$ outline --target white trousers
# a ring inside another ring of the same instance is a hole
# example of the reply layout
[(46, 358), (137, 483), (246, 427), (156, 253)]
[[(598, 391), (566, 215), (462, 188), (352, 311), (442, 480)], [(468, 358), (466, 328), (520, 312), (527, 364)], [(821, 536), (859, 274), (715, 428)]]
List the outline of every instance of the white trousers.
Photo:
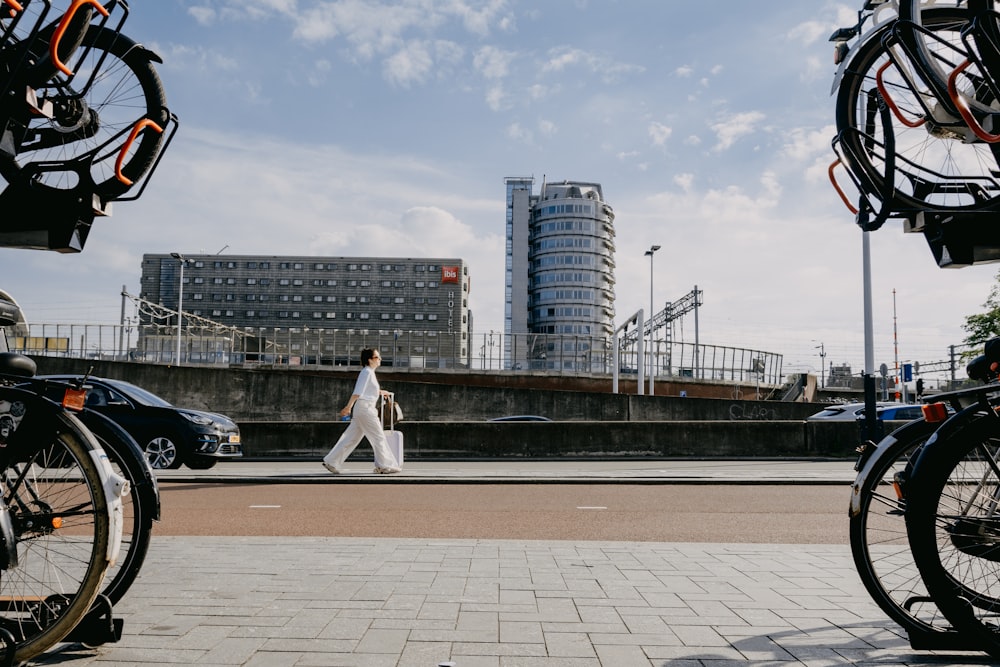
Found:
[(358, 399), (355, 403), (351, 421), (333, 448), (323, 459), (326, 464), (339, 468), (360, 443), (363, 438), (367, 438), (373, 449), (376, 467), (387, 468), (398, 468), (399, 464), (389, 448), (384, 433), (382, 424), (376, 409), (376, 402), (372, 400)]

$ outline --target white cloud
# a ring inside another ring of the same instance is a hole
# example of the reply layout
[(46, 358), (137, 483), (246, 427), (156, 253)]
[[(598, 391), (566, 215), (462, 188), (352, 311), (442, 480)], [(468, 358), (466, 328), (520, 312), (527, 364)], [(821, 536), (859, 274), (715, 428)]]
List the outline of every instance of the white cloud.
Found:
[(489, 108), (494, 111), (500, 111), (506, 107), (506, 94), (502, 85), (500, 83), (489, 88), (486, 93), (486, 101)]
[(652, 140), (654, 146), (663, 146), (672, 134), (672, 128), (661, 123), (657, 122), (651, 122), (648, 128), (648, 133)]
[(410, 42), (402, 49), (384, 61), (384, 75), (389, 82), (399, 86), (407, 87), (414, 83), (420, 83), (426, 80), (432, 69), (434, 62), (426, 43), (420, 42)]
[(554, 134), (558, 131), (558, 127), (556, 123), (552, 121), (543, 119), (538, 121), (538, 129), (541, 134), (549, 136)]
[(545, 73), (557, 73), (573, 67), (581, 67), (599, 75), (602, 81), (609, 82), (616, 81), (624, 75), (634, 74), (644, 71), (643, 66), (617, 62), (613, 59), (606, 56), (594, 54), (580, 49), (567, 47), (557, 47), (549, 51), (548, 59), (542, 64), (541, 71)]
[(674, 72), (677, 76), (682, 77), (690, 77), (693, 73), (693, 67), (686, 65), (685, 66), (681, 66), (675, 69)]
[(728, 116), (721, 121), (711, 125), (711, 129), (715, 132), (718, 140), (713, 150), (719, 152), (726, 150), (733, 146), (738, 140), (755, 132), (759, 123), (765, 119), (765, 115), (757, 111), (751, 111)]
[(690, 173), (676, 174), (673, 179), (673, 182), (681, 188), (686, 193), (690, 193), (695, 179), (694, 175)]
[(197, 6), (193, 7), (189, 7), (188, 12), (196, 21), (198, 23), (202, 25), (210, 25), (216, 19), (216, 12), (210, 7)]
[(516, 55), (512, 52), (504, 51), (498, 48), (491, 46), (484, 46), (475, 53), (473, 60), (473, 65), (478, 72), (488, 79), (497, 79), (506, 77), (509, 72), (509, 67), (511, 62)]

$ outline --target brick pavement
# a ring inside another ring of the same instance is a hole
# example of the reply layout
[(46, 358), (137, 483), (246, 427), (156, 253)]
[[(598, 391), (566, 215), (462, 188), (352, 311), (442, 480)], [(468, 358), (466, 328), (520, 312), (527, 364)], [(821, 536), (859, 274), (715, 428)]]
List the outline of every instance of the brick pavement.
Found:
[(140, 579), (115, 611), (126, 622), (122, 641), (93, 649), (67, 644), (29, 664), (109, 667), (132, 665), (422, 667), (451, 663), (458, 667), (605, 667), (769, 665), (990, 665), (981, 653), (915, 651), (869, 598), (856, 575), (848, 546), (334, 538), (155, 537)]

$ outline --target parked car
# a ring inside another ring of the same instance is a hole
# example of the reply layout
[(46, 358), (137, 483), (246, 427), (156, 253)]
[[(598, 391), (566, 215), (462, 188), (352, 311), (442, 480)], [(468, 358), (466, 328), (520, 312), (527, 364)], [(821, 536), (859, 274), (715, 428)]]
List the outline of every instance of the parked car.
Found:
[[(86, 406), (112, 419), (128, 432), (143, 449), (153, 469), (175, 469), (184, 464), (193, 469), (209, 469), (222, 459), (243, 456), (239, 428), (231, 419), (219, 414), (177, 407), (147, 390), (125, 381), (89, 376), (86, 380), (87, 391)], [(83, 376), (65, 375), (38, 376), (54, 380), (76, 382), (83, 380)]]
[[(807, 420), (814, 421), (855, 421), (865, 417), (865, 402), (856, 403), (833, 404), (808, 417)], [(918, 404), (906, 404), (887, 402), (876, 402), (876, 409), (877, 418), (886, 421), (907, 421), (922, 418), (922, 406)]]

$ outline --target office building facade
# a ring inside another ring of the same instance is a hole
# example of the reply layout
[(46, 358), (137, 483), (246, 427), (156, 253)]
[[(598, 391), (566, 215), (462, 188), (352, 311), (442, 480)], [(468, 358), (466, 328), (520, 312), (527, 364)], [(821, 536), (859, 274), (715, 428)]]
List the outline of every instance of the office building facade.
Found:
[[(418, 366), (468, 365), (471, 325), (468, 299), (470, 282), (466, 262), (457, 258), (418, 258), (147, 254), (143, 256), (140, 298), (176, 312), (180, 300), (184, 314), (193, 316), (188, 327), (202, 318), (253, 337), (261, 351), (272, 349), (282, 354), (337, 364), (355, 360), (362, 346), (379, 345), (387, 365)], [(159, 325), (150, 314), (140, 311), (140, 325)]]
[[(511, 366), (544, 369), (577, 367), (583, 369), (590, 365), (589, 354), (605, 350), (614, 328), (614, 211), (604, 200), (601, 186), (596, 183), (569, 181), (542, 184), (539, 194), (533, 194), (533, 178), (511, 177), (505, 179), (507, 202), (506, 210), (505, 347), (506, 361)], [(542, 346), (538, 338), (527, 338), (518, 346), (518, 336), (561, 336), (561, 341), (549, 340)]]

